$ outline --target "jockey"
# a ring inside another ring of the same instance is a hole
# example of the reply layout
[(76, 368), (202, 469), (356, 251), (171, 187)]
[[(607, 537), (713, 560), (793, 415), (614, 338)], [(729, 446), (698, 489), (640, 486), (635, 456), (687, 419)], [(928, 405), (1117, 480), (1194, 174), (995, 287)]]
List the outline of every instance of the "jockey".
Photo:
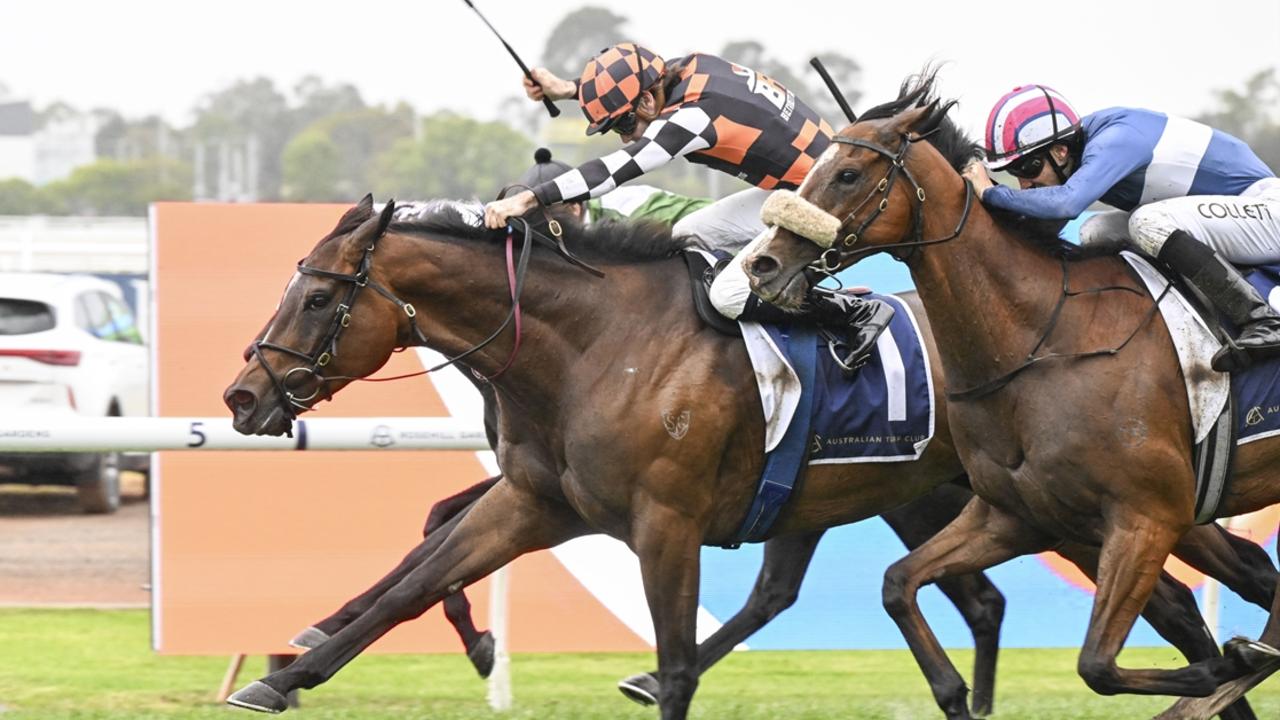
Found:
[(1202, 293), (1216, 310), (1239, 329), (1235, 348), (1225, 346), (1214, 356), (1212, 366), (1219, 371), (1239, 370), (1255, 360), (1280, 354), (1280, 317), (1230, 263), (1253, 265), (1280, 261), (1280, 180), (1240, 139), (1191, 120), (1135, 108), (1110, 108), (1080, 118), (1067, 101), (1050, 87), (1031, 85), (1016, 88), (998, 100), (988, 119), (985, 134), (986, 168), (1006, 171), (1018, 179), (1021, 190), (995, 185), (977, 163), (965, 169), (983, 204), (1035, 218), (1072, 219), (1098, 200), (1119, 209), (1091, 217), (1080, 229), (1084, 245), (1109, 239), (1126, 239), (1142, 252), (1165, 263)]
[[(767, 76), (711, 55), (694, 53), (668, 63), (649, 50), (631, 42), (609, 47), (588, 62), (578, 81), (564, 80), (542, 67), (531, 71), (537, 84), (525, 78), (525, 92), (532, 100), (577, 98), (589, 123), (587, 135), (616, 131), (626, 146), (608, 155), (589, 161), (567, 173), (485, 206), (485, 223), (492, 228), (502, 228), (509, 217), (520, 215), (537, 206), (595, 198), (678, 157), (719, 170), (756, 185), (720, 200), (674, 224), (673, 233), (702, 249), (736, 252), (766, 231), (758, 212), (773, 188), (795, 189), (831, 140), (831, 127), (792, 93)], [(853, 368), (867, 355), (892, 316), (893, 309), (885, 303), (852, 297), (842, 302), (812, 293), (801, 316), (787, 315), (751, 295), (748, 278), (738, 262), (731, 262), (712, 284), (711, 297), (719, 312), (730, 318), (749, 321), (782, 322), (804, 317), (823, 325), (837, 327), (846, 340), (845, 366)]]
[[(647, 185), (625, 185), (600, 196), (584, 201), (562, 203), (562, 207), (573, 217), (584, 224), (607, 220), (641, 219), (671, 226), (687, 216), (712, 204), (710, 199), (689, 197), (672, 193)], [(552, 159), (551, 151), (546, 148), (538, 148), (534, 155), (534, 164), (513, 187), (527, 189), (536, 187), (572, 170), (568, 164)]]

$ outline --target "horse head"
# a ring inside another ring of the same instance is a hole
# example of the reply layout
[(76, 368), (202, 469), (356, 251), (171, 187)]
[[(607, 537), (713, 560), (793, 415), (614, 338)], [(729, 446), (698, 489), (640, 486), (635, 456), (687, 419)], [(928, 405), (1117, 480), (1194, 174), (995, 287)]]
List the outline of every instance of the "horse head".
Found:
[(224, 394), (224, 401), (233, 414), (235, 429), (246, 434), (280, 435), (289, 432), (294, 418), (355, 379), (369, 375), (383, 365), (397, 348), (413, 343), (414, 308), (396, 299), (373, 268), (374, 253), (392, 218), (395, 203), (388, 203), (380, 213), (375, 213), (371, 194), (345, 213), (336, 226), (297, 267), (272, 318), (245, 352), (246, 364)]
[[(798, 308), (814, 281), (878, 252), (888, 252), (905, 261), (923, 245), (954, 239), (967, 216), (971, 200), (966, 195), (960, 223), (948, 237), (926, 239), (924, 233), (938, 224), (926, 216), (927, 187), (934, 186), (938, 177), (947, 177), (958, 186), (962, 183), (947, 158), (923, 141), (941, 130), (952, 103), (932, 98), (933, 74), (927, 73), (917, 84), (905, 84), (898, 100), (867, 111), (863, 118), (839, 132), (795, 193), (775, 192), (762, 210), (762, 219), (773, 228), (744, 253), (743, 263), (755, 294), (783, 308)], [(954, 135), (954, 127), (948, 121), (946, 129)], [(973, 147), (958, 149), (972, 154)]]

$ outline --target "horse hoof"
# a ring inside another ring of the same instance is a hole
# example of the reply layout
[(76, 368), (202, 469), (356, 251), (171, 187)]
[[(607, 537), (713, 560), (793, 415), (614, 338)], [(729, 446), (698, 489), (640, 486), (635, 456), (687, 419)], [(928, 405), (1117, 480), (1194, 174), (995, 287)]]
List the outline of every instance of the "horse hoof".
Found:
[(1280, 661), (1280, 651), (1264, 643), (1241, 637), (1236, 637), (1226, 642), (1223, 649), (1224, 655), (1242, 668), (1246, 668), (1250, 671), (1258, 671), (1273, 666)]
[(254, 682), (231, 695), (226, 702), (234, 706), (265, 713), (278, 714), (287, 709), (288, 705), (286, 697), (260, 680)]
[(495, 662), (495, 641), (491, 631), (485, 631), (473, 645), (467, 649), (467, 657), (471, 662), (481, 678), (487, 679), (492, 672)]
[(326, 633), (313, 626), (302, 631), (289, 641), (288, 644), (293, 647), (306, 650), (314, 649), (329, 640), (330, 636)]
[(660, 686), (656, 677), (650, 673), (644, 673), (631, 676), (620, 681), (617, 686), (620, 692), (630, 700), (644, 706), (652, 706), (657, 704)]

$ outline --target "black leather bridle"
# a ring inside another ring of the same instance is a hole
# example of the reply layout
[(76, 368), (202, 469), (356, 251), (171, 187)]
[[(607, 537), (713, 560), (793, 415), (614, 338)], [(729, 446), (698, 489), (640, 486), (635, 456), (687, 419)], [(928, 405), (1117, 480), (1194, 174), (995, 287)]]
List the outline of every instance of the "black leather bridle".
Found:
[[(960, 235), (969, 218), (974, 193), (970, 181), (965, 180), (966, 195), (963, 212), (953, 232), (942, 238), (923, 240), (923, 207), (928, 197), (906, 164), (906, 157), (913, 144), (928, 137), (930, 133), (913, 136), (903, 135), (901, 146), (895, 151), (870, 142), (836, 135), (831, 141), (872, 151), (889, 161), (890, 166), (886, 173), (868, 193), (842, 220), (833, 245), (825, 250), (814, 264), (814, 269), (824, 273), (830, 273), (846, 266), (852, 259), (888, 250), (895, 258), (909, 263), (921, 247), (951, 241)], [(854, 247), (869, 228), (889, 206), (889, 197), (900, 175), (909, 185), (916, 200), (912, 208), (912, 227), (910, 239), (902, 242), (858, 248)], [(878, 196), (880, 200), (872, 211), (851, 231), (846, 231), (866, 205)], [(891, 251), (907, 249), (905, 257)]]
[[(408, 318), (412, 335), (412, 345), (427, 345), (428, 339), (417, 323), (416, 309), (370, 277), (377, 242), (385, 233), (391, 221), (394, 204), (389, 203), (381, 218), (377, 232), (364, 251), (355, 273), (343, 273), (309, 266), (300, 260), (296, 269), (300, 274), (325, 278), (347, 283), (347, 289), (342, 302), (337, 305), (328, 329), (314, 350), (309, 353), (268, 341), (264, 338), (253, 342), (252, 350), (273, 384), (286, 417), (292, 422), (301, 411), (309, 410), (323, 391), (325, 399), (332, 399), (329, 383), (346, 380), (394, 380), (426, 374), (459, 363), (489, 345), (514, 321), (517, 334), (510, 356), (500, 370), (488, 377), (477, 375), (481, 380), (490, 381), (510, 368), (520, 347), (520, 301), (534, 241), (547, 245), (572, 263), (600, 277), (604, 273), (575, 257), (565, 245), (560, 226), (553, 219), (547, 223), (554, 240), (538, 233), (525, 217), (511, 218), (508, 228), (506, 261), (511, 303), (510, 311), (496, 330), (471, 348), (426, 370), (387, 378), (368, 378), (324, 375), (323, 370), (337, 355), (337, 343), (343, 332), (351, 323), (351, 312), (362, 288), (369, 287), (398, 306)], [(272, 350), (303, 360), (306, 364), (293, 367), (281, 374), (267, 362), (264, 350)], [(299, 372), (316, 379), (316, 389), (304, 398), (289, 389), (288, 380)], [(523, 226), (523, 239), (518, 257), (513, 257), (515, 226)]]
[[(303, 275), (330, 279), (348, 284), (341, 302), (336, 305), (328, 329), (315, 348), (309, 353), (268, 341), (264, 338), (253, 342), (253, 353), (269, 377), (276, 390), (287, 418), (292, 421), (298, 416), (298, 410), (308, 410), (323, 391), (326, 399), (332, 399), (327, 385), (337, 379), (350, 379), (323, 375), (323, 371), (337, 355), (338, 340), (351, 323), (352, 310), (363, 288), (369, 287), (398, 306), (408, 318), (415, 344), (426, 344), (427, 339), (416, 321), (416, 310), (412, 304), (402, 301), (392, 292), (370, 277), (374, 252), (391, 219), (392, 213), (390, 209), (383, 214), (376, 234), (366, 247), (354, 273), (343, 273), (306, 265), (304, 260), (298, 263), (297, 272)], [(271, 350), (303, 360), (305, 364), (294, 366), (280, 375), (267, 361), (264, 350)], [(303, 373), (316, 379), (315, 389), (305, 397), (296, 396), (287, 383), (297, 373)]]

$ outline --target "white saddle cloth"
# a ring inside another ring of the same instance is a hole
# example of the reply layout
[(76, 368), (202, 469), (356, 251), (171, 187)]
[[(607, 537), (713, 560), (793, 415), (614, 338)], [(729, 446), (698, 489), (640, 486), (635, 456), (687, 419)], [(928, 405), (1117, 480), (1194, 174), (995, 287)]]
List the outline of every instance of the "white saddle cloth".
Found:
[[(1222, 411), (1229, 396), (1230, 388), (1229, 375), (1213, 370), (1210, 363), (1213, 356), (1221, 346), (1208, 327), (1176, 288), (1170, 289), (1158, 305), (1173, 341), (1181, 366), (1190, 408), (1196, 444), (1205, 439)], [(1120, 254), (1138, 274), (1153, 297), (1160, 297), (1170, 283), (1146, 259), (1132, 252), (1124, 251)]]

